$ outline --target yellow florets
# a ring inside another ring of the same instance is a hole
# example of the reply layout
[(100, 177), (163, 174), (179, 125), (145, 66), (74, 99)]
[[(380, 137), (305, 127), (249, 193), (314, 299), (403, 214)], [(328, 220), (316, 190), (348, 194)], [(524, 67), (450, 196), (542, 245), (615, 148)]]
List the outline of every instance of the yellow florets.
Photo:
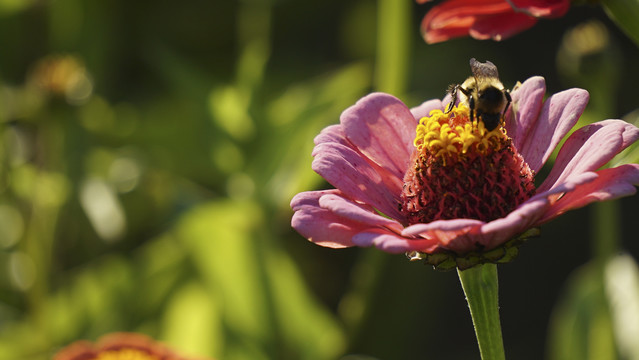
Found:
[(490, 149), (494, 150), (500, 147), (501, 139), (505, 137), (505, 131), (500, 126), (491, 131), (487, 130), (482, 121), (475, 120), (472, 124), (469, 120), (469, 107), (462, 105), (455, 107), (447, 113), (437, 109), (431, 111), (428, 117), (421, 118), (416, 130), (416, 137), (413, 143), (420, 152), (428, 151), (431, 154), (437, 157), (442, 157), (454, 154), (465, 154), (469, 151), (476, 151), (484, 155)]

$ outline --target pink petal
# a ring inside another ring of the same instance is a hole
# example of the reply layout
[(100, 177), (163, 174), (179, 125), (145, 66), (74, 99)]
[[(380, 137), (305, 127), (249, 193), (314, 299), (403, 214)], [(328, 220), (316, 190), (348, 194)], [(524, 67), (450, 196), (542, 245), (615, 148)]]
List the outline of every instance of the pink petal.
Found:
[(428, 223), (421, 223), (408, 226), (402, 231), (401, 235), (411, 237), (416, 236), (429, 237), (429, 233), (436, 231), (457, 231), (476, 227), (485, 224), (483, 221), (472, 219), (454, 219), (452, 220), (439, 220)]
[(436, 109), (443, 110), (444, 106), (441, 100), (437, 99), (433, 99), (425, 102), (418, 106), (413, 108), (410, 110), (412, 114), (417, 121), (424, 117), (428, 117), (431, 111)]
[(546, 89), (544, 77), (535, 76), (528, 79), (516, 89), (512, 92), (512, 98), (511, 111), (507, 114), (505, 127), (509, 135), (513, 140), (514, 146), (521, 152), (525, 143), (531, 140), (527, 135), (531, 133), (535, 125), (543, 104), (543, 99)]
[(367, 247), (374, 246), (383, 251), (390, 253), (403, 253), (409, 251), (413, 251), (431, 252), (437, 248), (437, 241), (426, 239), (415, 239), (407, 238), (385, 229), (372, 229), (358, 233), (358, 234), (353, 237), (353, 243), (358, 246)]
[(538, 172), (561, 140), (574, 126), (584, 110), (589, 98), (588, 92), (582, 89), (570, 89), (553, 95), (546, 100), (540, 115), (530, 132), (526, 134), (526, 139), (520, 148), (518, 149), (532, 170)]
[[(452, 100), (452, 96), (451, 96), (450, 92), (448, 92), (441, 101), (444, 108), (447, 108)], [(459, 100), (458, 100), (456, 104), (460, 103), (459, 102)]]
[[(336, 125), (331, 125), (323, 129), (314, 139), (314, 143), (317, 145), (324, 143), (336, 143), (340, 144), (354, 148), (346, 138), (341, 125), (335, 124)], [(314, 156), (316, 155), (312, 154)]]
[(544, 191), (554, 186), (574, 174), (596, 170), (605, 164), (616, 155), (639, 138), (639, 128), (620, 120), (606, 120), (586, 126), (574, 132), (565, 142), (558, 155), (552, 170), (537, 191)]
[(586, 173), (573, 177), (567, 182), (547, 192), (536, 195), (529, 199), (505, 217), (490, 222), (482, 226), (479, 232), (477, 241), (482, 244), (488, 249), (492, 249), (522, 233), (528, 229), (538, 226), (553, 202), (553, 199), (558, 197), (567, 192), (573, 191), (577, 186), (594, 180), (597, 176), (593, 173)]
[(347, 139), (362, 153), (378, 165), (401, 179), (404, 175), (414, 148), (413, 144), (417, 122), (407, 107), (399, 100), (391, 95), (380, 93), (373, 93), (361, 99), (354, 105), (343, 112), (341, 118), (341, 122)]
[(522, 233), (526, 230), (535, 226), (539, 219), (550, 205), (548, 199), (544, 198), (529, 199), (529, 200), (522, 204), (504, 218), (497, 219), (486, 224), (480, 229), (480, 242), (488, 249), (494, 248), (504, 243)]
[(354, 235), (367, 229), (367, 225), (342, 218), (319, 206), (319, 199), (326, 194), (339, 194), (338, 190), (321, 191), (303, 192), (296, 195), (291, 202), (291, 206), (295, 212), (292, 218), (291, 224), (293, 228), (310, 241), (322, 246), (333, 248), (341, 248), (354, 246), (352, 239)]
[(356, 203), (336, 194), (326, 194), (321, 197), (319, 201), (320, 208), (321, 207), (328, 210), (340, 217), (367, 225), (371, 227), (385, 227), (400, 233), (404, 227), (396, 221), (386, 218), (378, 214), (369, 206)]
[(575, 190), (577, 186), (585, 184), (593, 181), (599, 176), (594, 172), (584, 172), (582, 173), (575, 174), (567, 178), (567, 179), (547, 190), (537, 189), (537, 193), (530, 199), (542, 198), (540, 197), (549, 198), (552, 203), (558, 198), (563, 196), (567, 193)]
[(417, 224), (407, 227), (401, 234), (405, 236), (409, 235), (421, 237), (427, 239), (436, 240), (439, 247), (461, 253), (477, 250), (478, 238), (476, 234), (479, 228), (485, 223), (481, 221), (472, 219), (456, 219), (452, 220), (440, 220), (425, 224)]
[[(397, 207), (403, 181), (386, 170), (368, 163), (364, 157), (354, 149), (342, 144), (334, 142), (332, 143), (321, 143), (316, 146), (313, 152), (315, 157), (312, 164), (314, 170), (330, 183), (350, 197), (373, 206), (386, 215), (396, 219), (403, 219)], [(325, 139), (330, 135), (325, 134)]]
[(593, 181), (577, 186), (576, 190), (568, 193), (553, 204), (540, 221), (541, 223), (549, 221), (570, 210), (582, 207), (596, 201), (603, 201), (610, 200), (630, 195), (635, 194), (636, 190), (635, 186), (639, 185), (639, 164), (627, 164), (614, 168), (603, 169), (597, 172), (598, 177)]
[[(401, 193), (403, 185), (403, 177), (397, 177), (386, 169), (382, 168), (356, 149), (352, 143), (345, 137), (342, 125), (333, 125), (324, 129), (315, 139), (316, 146), (323, 143), (336, 143), (344, 146), (358, 154), (359, 157), (368, 163), (373, 170), (378, 173), (382, 180), (381, 191), (389, 191), (394, 196), (397, 194)], [(312, 156), (314, 157), (320, 153), (324, 147), (320, 146), (317, 146), (313, 150)], [(395, 200), (391, 206), (396, 206)]]
[[(535, 196), (524, 203), (505, 217), (486, 223), (478, 220), (468, 219), (440, 220), (425, 224), (415, 224), (404, 229), (400, 234), (409, 240), (399, 240), (396, 235), (390, 236), (378, 236), (368, 235), (367, 239), (374, 238), (378, 247), (391, 247), (387, 242), (392, 241), (393, 248), (400, 248), (406, 251), (415, 250), (431, 252), (440, 248), (454, 251), (460, 254), (478, 250), (480, 246), (487, 250), (497, 247), (528, 229), (539, 225), (551, 206), (553, 198), (574, 190), (580, 185), (593, 181), (598, 176), (592, 172), (576, 176), (569, 181), (558, 186), (550, 191)], [(421, 250), (413, 246), (415, 237), (433, 241), (429, 246), (429, 251)]]

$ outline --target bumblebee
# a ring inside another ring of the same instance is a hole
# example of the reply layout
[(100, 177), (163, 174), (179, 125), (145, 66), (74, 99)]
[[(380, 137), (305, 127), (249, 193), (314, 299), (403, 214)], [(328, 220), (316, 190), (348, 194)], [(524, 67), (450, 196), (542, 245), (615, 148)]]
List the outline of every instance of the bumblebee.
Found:
[(471, 58), (470, 61), (472, 76), (468, 77), (462, 84), (454, 84), (449, 87), (448, 91), (451, 95), (452, 99), (446, 110), (447, 113), (451, 111), (459, 98), (460, 102), (466, 104), (470, 110), (470, 120), (473, 122), (475, 117), (483, 122), (486, 129), (490, 131), (496, 128), (501, 122), (511, 102), (511, 97), (509, 92), (503, 85), (499, 79), (497, 67), (490, 61), (483, 63)]

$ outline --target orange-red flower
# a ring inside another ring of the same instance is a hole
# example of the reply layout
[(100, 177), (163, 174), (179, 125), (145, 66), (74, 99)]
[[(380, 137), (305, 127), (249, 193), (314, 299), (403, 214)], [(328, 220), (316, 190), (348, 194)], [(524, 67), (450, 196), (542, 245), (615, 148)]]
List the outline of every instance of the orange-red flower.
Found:
[[(449, 39), (469, 35), (477, 39), (492, 39), (498, 41), (512, 36), (533, 26), (539, 18), (556, 18), (565, 15), (570, 6), (570, 0), (446, 0), (440, 4), (433, 7), (424, 18), (421, 25), (421, 29), (424, 39), (429, 43), (435, 43), (445, 41)], [(424, 3), (431, 0), (417, 0), (418, 3)]]
[(188, 360), (190, 359), (179, 355), (163, 344), (157, 342), (145, 335), (134, 333), (127, 333), (122, 332), (108, 334), (102, 337), (95, 343), (83, 340), (77, 341), (60, 350), (53, 358), (53, 360)]

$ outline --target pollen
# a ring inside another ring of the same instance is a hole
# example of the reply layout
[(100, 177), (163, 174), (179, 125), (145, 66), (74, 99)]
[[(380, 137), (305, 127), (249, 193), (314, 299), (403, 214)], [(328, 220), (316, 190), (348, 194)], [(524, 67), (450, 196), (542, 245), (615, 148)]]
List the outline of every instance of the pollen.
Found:
[(499, 150), (506, 138), (506, 130), (499, 126), (491, 131), (487, 130), (481, 121), (469, 122), (469, 108), (463, 105), (454, 108), (447, 113), (437, 109), (431, 111), (428, 117), (423, 117), (418, 124), (414, 144), (418, 151), (445, 159), (455, 154), (463, 156), (470, 151), (474, 151), (485, 154), (491, 151)]
[(463, 218), (489, 221), (505, 216), (535, 193), (534, 174), (512, 143), (502, 125), (488, 132), (481, 120), (471, 122), (468, 107), (462, 105), (445, 112), (438, 110), (431, 111), (428, 117), (421, 118), (416, 130), (415, 149), (411, 159), (412, 164), (405, 175), (400, 209), (406, 217), (407, 225), (449, 219)]

